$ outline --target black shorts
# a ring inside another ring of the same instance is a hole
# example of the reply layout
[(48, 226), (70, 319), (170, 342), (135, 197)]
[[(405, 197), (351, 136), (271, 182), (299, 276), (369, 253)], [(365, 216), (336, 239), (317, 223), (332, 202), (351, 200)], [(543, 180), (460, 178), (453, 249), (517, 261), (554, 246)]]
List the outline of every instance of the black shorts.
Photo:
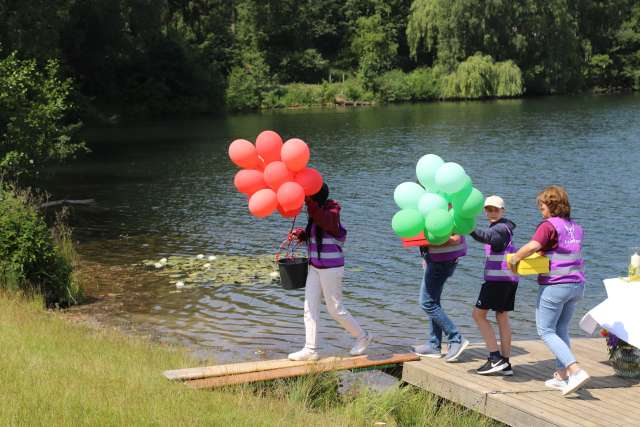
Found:
[(513, 311), (515, 299), (518, 283), (493, 281), (483, 283), (478, 299), (475, 305), (476, 308), (487, 310), (494, 310), (498, 312)]

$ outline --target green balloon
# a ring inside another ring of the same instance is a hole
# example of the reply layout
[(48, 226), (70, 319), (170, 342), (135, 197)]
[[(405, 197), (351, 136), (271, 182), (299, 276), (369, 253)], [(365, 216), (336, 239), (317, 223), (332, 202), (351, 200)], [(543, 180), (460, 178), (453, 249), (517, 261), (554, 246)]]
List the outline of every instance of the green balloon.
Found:
[(431, 233), (432, 232), (427, 232), (427, 239), (431, 244), (435, 245), (439, 245), (443, 244), (448, 241), (450, 236), (449, 235), (445, 236), (436, 236)]
[(397, 186), (394, 192), (394, 200), (400, 209), (417, 209), (419, 200), (425, 193), (424, 187), (414, 182), (403, 182)]
[(448, 193), (455, 193), (461, 190), (465, 184), (468, 177), (465, 172), (463, 167), (454, 162), (448, 162), (441, 166), (436, 173), (435, 178), (435, 184), (440, 191), (444, 191)]
[(430, 211), (428, 216), (425, 219), (425, 226), (428, 231), (433, 235), (438, 237), (447, 236), (450, 234), (453, 228), (453, 220), (451, 216), (447, 210), (443, 209), (437, 209), (437, 208)]
[(438, 194), (427, 192), (421, 198), (418, 204), (418, 209), (422, 215), (426, 218), (431, 210), (436, 209), (448, 209), (448, 201), (440, 195)]
[(424, 228), (424, 220), (420, 212), (414, 209), (403, 209), (395, 214), (392, 219), (392, 228), (398, 236), (407, 238), (417, 236)]
[(484, 196), (480, 191), (475, 188), (474, 187), (466, 198), (462, 200), (454, 200), (453, 206), (455, 211), (455, 215), (462, 218), (473, 218), (479, 214), (482, 211), (484, 202)]
[(454, 206), (464, 202), (471, 192), (473, 188), (472, 182), (470, 177), (466, 176), (465, 182), (462, 188), (457, 192), (450, 195), (450, 200)]
[(465, 218), (456, 216), (454, 211), (452, 209), (452, 216), (454, 223), (453, 233), (455, 234), (464, 235), (468, 234), (476, 228), (476, 222), (474, 218)]
[(437, 171), (445, 162), (438, 156), (434, 154), (428, 154), (421, 157), (417, 163), (416, 168), (416, 175), (420, 183), (428, 190), (433, 192), (436, 190), (435, 181), (435, 175)]

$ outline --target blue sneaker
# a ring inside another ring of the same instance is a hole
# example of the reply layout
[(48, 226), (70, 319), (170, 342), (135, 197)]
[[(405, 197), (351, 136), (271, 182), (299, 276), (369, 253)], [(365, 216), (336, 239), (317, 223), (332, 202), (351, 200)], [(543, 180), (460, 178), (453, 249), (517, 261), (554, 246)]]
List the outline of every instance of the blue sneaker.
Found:
[(441, 350), (433, 348), (432, 344), (425, 344), (421, 345), (415, 346), (413, 348), (415, 354), (424, 357), (438, 358), (442, 357)]
[(446, 363), (447, 362), (452, 362), (456, 361), (458, 357), (459, 357), (469, 344), (469, 341), (463, 338), (462, 337), (462, 341), (458, 343), (449, 343), (447, 353), (444, 359)]

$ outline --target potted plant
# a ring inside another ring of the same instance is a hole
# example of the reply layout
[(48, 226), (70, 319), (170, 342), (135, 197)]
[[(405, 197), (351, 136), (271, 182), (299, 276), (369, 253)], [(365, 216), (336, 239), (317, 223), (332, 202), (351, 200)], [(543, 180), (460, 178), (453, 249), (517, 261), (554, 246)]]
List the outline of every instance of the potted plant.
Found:
[(640, 378), (640, 349), (626, 342), (607, 330), (602, 328), (600, 335), (606, 338), (609, 355), (609, 359), (617, 376), (629, 378)]

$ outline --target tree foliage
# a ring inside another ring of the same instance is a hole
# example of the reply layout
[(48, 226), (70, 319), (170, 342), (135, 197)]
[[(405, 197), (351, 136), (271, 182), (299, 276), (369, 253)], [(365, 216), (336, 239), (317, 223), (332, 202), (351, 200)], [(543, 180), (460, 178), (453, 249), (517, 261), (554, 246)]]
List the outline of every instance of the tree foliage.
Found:
[(41, 71), (34, 60), (20, 60), (14, 52), (0, 61), (0, 176), (12, 181), (37, 174), (48, 163), (62, 161), (86, 149), (83, 143), (75, 141), (73, 137), (79, 125), (69, 122), (68, 118), (73, 106), (69, 98), (72, 87), (72, 80), (61, 77), (59, 62), (50, 59)]
[[(459, 66), (479, 51), (500, 63), (511, 60), (520, 71), (526, 93), (563, 93), (598, 87), (604, 90), (640, 88), (639, 6), (636, 0), (422, 0), (0, 0), (0, 43), (6, 52), (16, 51), (19, 59), (35, 59), (41, 69), (49, 59), (58, 59), (62, 69), (77, 81), (84, 104), (107, 112), (161, 115), (195, 111), (208, 112), (221, 110), (226, 105), (234, 109), (259, 108), (278, 96), (278, 86), (294, 83), (318, 83), (338, 77), (358, 77), (360, 85), (377, 92), (379, 79), (394, 68), (410, 74), (412, 70), (437, 67), (445, 76), (457, 72)], [(385, 88), (391, 87), (388, 74)]]

